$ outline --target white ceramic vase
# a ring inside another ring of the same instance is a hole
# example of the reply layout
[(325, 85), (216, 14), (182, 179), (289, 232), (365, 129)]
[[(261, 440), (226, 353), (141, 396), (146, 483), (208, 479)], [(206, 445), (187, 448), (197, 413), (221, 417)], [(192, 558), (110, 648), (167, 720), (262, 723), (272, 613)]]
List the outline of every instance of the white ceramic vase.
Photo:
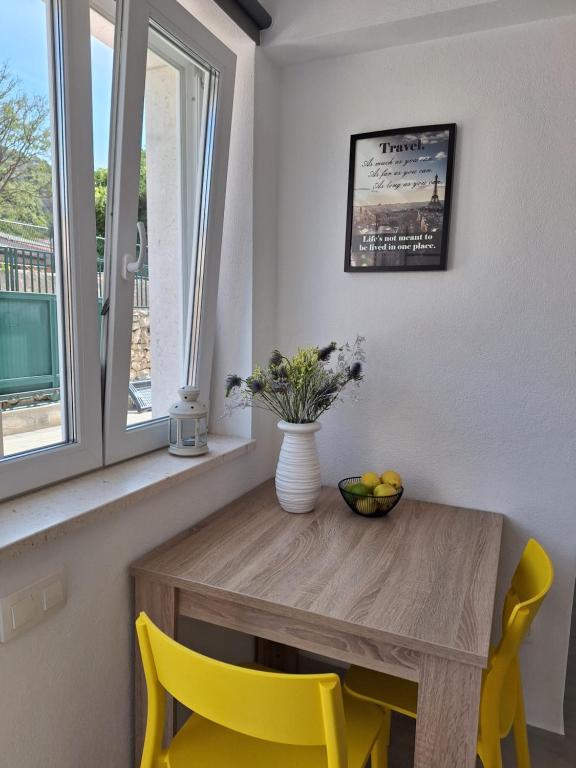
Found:
[(295, 513), (305, 513), (313, 510), (321, 490), (321, 477), (320, 466), (315, 438), (315, 433), (322, 428), (320, 423), (296, 424), (283, 421), (278, 421), (278, 427), (284, 434), (276, 471), (275, 481), (278, 500), (281, 506), (285, 511)]

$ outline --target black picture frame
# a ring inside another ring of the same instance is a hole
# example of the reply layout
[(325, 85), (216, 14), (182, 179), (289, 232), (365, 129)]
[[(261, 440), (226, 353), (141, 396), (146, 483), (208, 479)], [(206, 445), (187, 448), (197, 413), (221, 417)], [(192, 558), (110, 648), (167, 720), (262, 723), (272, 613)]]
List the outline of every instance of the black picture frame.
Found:
[[(450, 219), (456, 128), (455, 122), (353, 134), (350, 138), (350, 151), (346, 233), (345, 272), (446, 271)], [(359, 151), (362, 141), (367, 143), (362, 149), (367, 159), (361, 161), (363, 170), (358, 181), (356, 177)], [(417, 198), (421, 192), (422, 199), (401, 201), (402, 195)], [(369, 186), (355, 188), (355, 181)], [(396, 143), (387, 140), (396, 136)], [(371, 154), (376, 146), (379, 153)], [(359, 204), (362, 199), (372, 201)]]

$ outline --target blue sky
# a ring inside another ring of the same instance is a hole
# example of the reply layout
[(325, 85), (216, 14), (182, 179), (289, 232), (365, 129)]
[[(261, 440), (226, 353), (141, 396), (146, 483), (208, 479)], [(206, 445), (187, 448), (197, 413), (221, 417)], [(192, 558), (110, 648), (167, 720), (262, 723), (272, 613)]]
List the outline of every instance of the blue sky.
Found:
[[(355, 205), (370, 205), (402, 203), (406, 204), (427, 202), (432, 194), (435, 174), (439, 177), (438, 196), (443, 201), (446, 180), (448, 143), (448, 130), (437, 132), (428, 131), (417, 136), (409, 133), (401, 133), (391, 136), (379, 136), (358, 141), (356, 147), (355, 180), (354, 178)], [(388, 147), (385, 154), (379, 143), (386, 142), (395, 146), (415, 143), (419, 137), (423, 145), (422, 149), (393, 151)], [(401, 184), (398, 189), (390, 185)]]
[[(20, 78), (22, 90), (32, 95), (48, 96), (48, 63), (46, 28), (46, 6), (42, 0), (0, 0), (0, 63), (7, 63), (12, 72)], [(106, 167), (107, 163), (113, 55), (109, 47), (92, 38), (91, 44), (94, 151), (95, 167)]]

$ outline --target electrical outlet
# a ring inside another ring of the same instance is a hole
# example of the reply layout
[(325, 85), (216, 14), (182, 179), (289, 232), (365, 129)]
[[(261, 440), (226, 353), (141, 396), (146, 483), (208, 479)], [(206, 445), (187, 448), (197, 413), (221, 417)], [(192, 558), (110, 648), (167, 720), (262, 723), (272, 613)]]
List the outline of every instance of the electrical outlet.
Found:
[(50, 576), (0, 599), (0, 643), (5, 643), (36, 625), (49, 616), (56, 612), (66, 601), (66, 588), (65, 575), (63, 571), (57, 574)]

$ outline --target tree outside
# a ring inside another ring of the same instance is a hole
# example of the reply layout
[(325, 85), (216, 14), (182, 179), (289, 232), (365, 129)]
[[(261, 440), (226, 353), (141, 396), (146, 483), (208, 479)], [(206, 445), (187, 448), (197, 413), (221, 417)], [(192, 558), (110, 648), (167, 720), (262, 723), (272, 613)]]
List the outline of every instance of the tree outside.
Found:
[[(95, 206), (96, 214), (96, 232), (97, 236), (103, 238), (105, 233), (105, 219), (107, 199), (108, 179), (108, 170), (105, 168), (97, 168), (94, 173)], [(144, 149), (141, 152), (139, 185), (138, 218), (139, 221), (147, 222), (146, 209), (146, 153)], [(101, 255), (99, 247), (99, 255)]]
[[(19, 80), (5, 63), (0, 65), (0, 219), (32, 225), (43, 226), (50, 230), (53, 222), (52, 201), (52, 184), (50, 118), (49, 104), (46, 98), (25, 93)], [(108, 168), (97, 168), (94, 173), (96, 232), (98, 238), (104, 238), (108, 182)], [(146, 222), (146, 152), (142, 150), (140, 168), (138, 220)], [(3, 223), (2, 230), (11, 234), (9, 224)], [(99, 239), (99, 256), (102, 249)], [(21, 234), (16, 230), (12, 234)]]
[(49, 105), (45, 98), (24, 93), (19, 80), (4, 63), (0, 67), (0, 218), (49, 227), (52, 223), (52, 202), (50, 150)]

